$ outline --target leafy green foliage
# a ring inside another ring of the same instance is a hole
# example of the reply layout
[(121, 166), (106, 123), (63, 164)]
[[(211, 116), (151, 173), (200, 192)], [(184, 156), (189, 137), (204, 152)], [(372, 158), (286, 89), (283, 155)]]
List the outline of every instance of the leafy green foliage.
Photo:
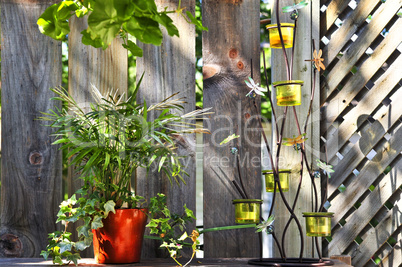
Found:
[[(177, 259), (183, 246), (191, 246), (193, 251), (192, 257), (184, 266), (188, 264), (194, 256), (198, 248), (199, 244), (198, 238), (200, 233), (194, 229), (190, 237), (186, 231), (186, 223), (196, 219), (192, 210), (188, 209), (184, 204), (184, 212), (181, 214), (171, 213), (166, 204), (166, 196), (163, 194), (158, 194), (157, 196), (151, 199), (149, 208), (150, 220), (146, 227), (150, 228), (150, 233), (158, 236), (163, 242), (160, 247), (167, 249), (171, 258), (174, 259), (179, 266), (183, 266)], [(187, 239), (191, 239), (193, 243), (183, 243)], [(176, 227), (180, 231), (175, 231)], [(176, 234), (179, 232), (179, 235)]]
[(162, 41), (163, 37), (160, 25), (164, 26), (170, 36), (179, 36), (179, 32), (168, 14), (174, 12), (180, 13), (190, 23), (192, 23), (203, 30), (207, 29), (187, 11), (186, 15), (181, 13), (180, 5), (177, 11), (158, 10), (154, 0), (105, 0), (101, 1), (91, 0), (84, 1), (78, 0), (64, 0), (47, 8), (37, 21), (40, 32), (56, 40), (66, 40), (70, 30), (68, 21), (75, 14), (78, 18), (87, 17), (88, 24), (88, 28), (81, 32), (82, 36), (82, 44), (94, 46), (92, 47), (106, 49), (116, 37), (121, 37), (124, 41), (123, 47), (127, 49), (135, 56), (142, 56), (142, 50), (134, 43), (128, 40), (128, 33), (140, 41), (147, 44), (160, 45)]
[[(181, 159), (176, 153), (176, 136), (205, 130), (195, 128), (193, 122), (197, 117), (208, 114), (207, 110), (198, 110), (181, 115), (183, 99), (176, 99), (172, 96), (156, 104), (149, 106), (145, 103), (137, 104), (135, 95), (138, 89), (134, 89), (132, 97), (126, 100), (115, 92), (110, 92), (107, 98), (103, 97), (97, 89), (93, 87), (93, 97), (96, 103), (91, 105), (89, 109), (84, 111), (64, 89), (51, 89), (56, 95), (52, 100), (64, 102), (63, 108), (52, 110), (42, 115), (41, 120), (51, 122), (48, 126), (56, 129), (54, 135), (56, 139), (53, 144), (61, 145), (60, 149), (68, 151), (66, 157), (70, 159), (69, 165), (74, 166), (77, 175), (83, 180), (84, 184), (75, 194), (61, 204), (57, 222), (64, 222), (65, 226), (81, 220), (85, 223), (78, 228), (78, 239), (75, 243), (69, 239), (71, 234), (66, 231), (53, 233), (50, 239), (48, 247), (42, 254), (45, 258), (52, 256), (54, 263), (63, 264), (63, 260), (76, 262), (79, 257), (78, 252), (88, 247), (92, 241), (92, 230), (103, 227), (103, 219), (125, 204), (129, 208), (142, 206), (145, 202), (144, 198), (132, 192), (130, 184), (133, 172), (140, 166), (149, 169), (156, 166), (158, 170), (166, 174), (171, 183), (185, 182), (181, 174), (186, 174), (183, 170)], [(152, 219), (166, 232), (172, 230), (170, 218), (182, 229), (184, 223), (188, 221), (187, 217), (193, 217), (192, 213), (186, 209), (186, 217), (173, 217), (163, 202), (151, 200)], [(162, 214), (163, 218), (157, 218), (156, 214)]]

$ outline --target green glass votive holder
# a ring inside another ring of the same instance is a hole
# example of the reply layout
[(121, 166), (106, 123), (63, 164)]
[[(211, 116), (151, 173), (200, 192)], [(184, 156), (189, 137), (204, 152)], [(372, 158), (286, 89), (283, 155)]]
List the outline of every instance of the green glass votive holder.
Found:
[(277, 105), (280, 106), (293, 106), (300, 105), (301, 103), (301, 86), (302, 86), (304, 82), (300, 80), (285, 80), (287, 81), (282, 81), (274, 82), (273, 85), (276, 89), (276, 93)]
[[(279, 182), (281, 186), (282, 192), (287, 192), (289, 191), (290, 175), (291, 170), (289, 169), (279, 169)], [(275, 183), (274, 179), (274, 175), (272, 170), (265, 170), (267, 171), (262, 171), (263, 175), (265, 175), (265, 180), (266, 192), (274, 192)], [(276, 190), (278, 193), (279, 191), (279, 187), (277, 183)]]
[(306, 228), (307, 236), (318, 237), (323, 237), (330, 236), (331, 234), (331, 217), (332, 219), (334, 213), (330, 212), (304, 212), (302, 216), (306, 218)]
[(239, 224), (255, 224), (259, 223), (260, 219), (260, 205), (261, 205), (263, 201), (259, 199), (236, 199), (232, 201), (235, 206), (235, 222)]

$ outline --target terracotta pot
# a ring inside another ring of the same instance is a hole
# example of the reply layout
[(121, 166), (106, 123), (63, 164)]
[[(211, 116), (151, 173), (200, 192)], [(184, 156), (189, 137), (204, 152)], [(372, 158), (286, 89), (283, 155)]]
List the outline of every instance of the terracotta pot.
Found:
[(107, 218), (103, 220), (104, 227), (100, 228), (96, 230), (92, 230), (94, 235), (93, 240), (95, 260), (99, 263), (130, 263), (139, 262), (140, 260), (142, 244), (147, 218), (147, 209), (117, 209), (116, 214), (110, 213)]

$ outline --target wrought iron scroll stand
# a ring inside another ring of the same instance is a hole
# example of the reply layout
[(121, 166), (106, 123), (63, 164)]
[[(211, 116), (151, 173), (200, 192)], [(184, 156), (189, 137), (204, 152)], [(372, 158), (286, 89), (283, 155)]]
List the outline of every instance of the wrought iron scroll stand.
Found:
[[(318, 200), (317, 187), (314, 180), (314, 174), (309, 165), (307, 160), (304, 143), (301, 144), (300, 149), (302, 157), (300, 175), (300, 179), (296, 194), (295, 199), (292, 205), (287, 201), (282, 189), (279, 178), (279, 159), (285, 122), (288, 111), (287, 105), (284, 110), (282, 125), (279, 132), (275, 112), (273, 107), (273, 119), (276, 126), (277, 138), (277, 149), (274, 165), (274, 159), (266, 137), (264, 131), (262, 130), (263, 137), (265, 142), (273, 172), (275, 185), (274, 186), (273, 198), (269, 213), (269, 217), (271, 216), (274, 208), (276, 198), (277, 188), (285, 206), (290, 214), (290, 218), (286, 224), (282, 234), (281, 243), (279, 241), (277, 236), (274, 231), (271, 234), (280, 254), (280, 258), (262, 258), (249, 260), (248, 264), (254, 265), (271, 266), (329, 266), (334, 265), (333, 261), (323, 259), (319, 243), (318, 237), (313, 237), (318, 255), (318, 258), (303, 258), (304, 240), (302, 227), (294, 211), (301, 189), (303, 174), (303, 166), (306, 165), (307, 171), (310, 177), (314, 193), (314, 212), (322, 211), (327, 195), (327, 189), (325, 188), (321, 204), (318, 208)], [(293, 220), (296, 224), (300, 235), (300, 254), (298, 258), (287, 258), (285, 248), (286, 234), (289, 229), (290, 224)], [(295, 18), (293, 45), (291, 53), (291, 60), (290, 65), (285, 48), (284, 41), (280, 25), (279, 10), (279, 0), (276, 0), (276, 9), (275, 7), (278, 31), (282, 47), (283, 54), (286, 65), (287, 79), (292, 81), (292, 75), (294, 52), (296, 31), (297, 27), (297, 12)], [(306, 133), (307, 127), (307, 123), (310, 117), (316, 84), (315, 83), (317, 70), (314, 68), (314, 72), (310, 103), (307, 116), (302, 133), (295, 108), (293, 105), (293, 111), (299, 135)], [(272, 107), (271, 93), (268, 85), (268, 97)], [(265, 77), (267, 76), (266, 69), (264, 60)], [(254, 101), (254, 107), (258, 110), (255, 100)], [(315, 45), (313, 39), (313, 50), (315, 50)], [(261, 129), (263, 129), (261, 121), (259, 120)]]

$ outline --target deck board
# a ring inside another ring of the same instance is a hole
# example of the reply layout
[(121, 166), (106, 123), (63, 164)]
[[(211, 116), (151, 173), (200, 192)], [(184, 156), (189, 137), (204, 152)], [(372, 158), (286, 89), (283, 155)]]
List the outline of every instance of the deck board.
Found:
[[(118, 267), (136, 266), (140, 267), (153, 266), (171, 267), (176, 266), (173, 260), (169, 259), (145, 259), (140, 262), (142, 263), (124, 264), (97, 264), (94, 259), (85, 258), (85, 259), (80, 260), (78, 266), (96, 267), (103, 266), (120, 266)], [(244, 266), (254, 266), (247, 264), (249, 258), (235, 258), (213, 259), (206, 259), (195, 259), (187, 266), (194, 266), (198, 267), (209, 266), (235, 266), (239, 267)], [(36, 267), (53, 266), (51, 261), (45, 261), (40, 258), (0, 258), (0, 266), (27, 266), (31, 267), (34, 266)], [(350, 265), (345, 264), (337, 260), (333, 260), (335, 264), (333, 266), (342, 267), (350, 267)], [(184, 260), (180, 262), (183, 264), (186, 261)], [(74, 264), (70, 264), (69, 266), (74, 266)]]

